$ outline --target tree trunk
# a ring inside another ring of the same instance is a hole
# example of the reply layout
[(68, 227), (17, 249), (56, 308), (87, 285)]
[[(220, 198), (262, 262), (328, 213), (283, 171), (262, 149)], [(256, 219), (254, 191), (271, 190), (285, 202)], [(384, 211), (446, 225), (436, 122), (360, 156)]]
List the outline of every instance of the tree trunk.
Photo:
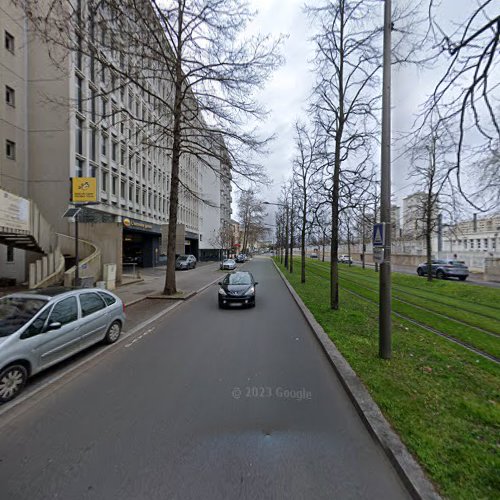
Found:
[(293, 208), (293, 195), (292, 198), (292, 202), (290, 220), (290, 273), (293, 273), (293, 251), (294, 235), (293, 214), (294, 213)]
[(428, 273), (427, 277), (428, 281), (432, 281), (432, 233), (431, 235), (432, 227), (432, 194), (429, 195), (427, 201), (426, 226), (426, 243), (427, 265), (427, 269)]
[(289, 219), (288, 206), (286, 206), (286, 215), (285, 236), (285, 260), (284, 264), (286, 269), (289, 269), (289, 250), (288, 246), (289, 230)]
[(350, 236), (349, 223), (347, 220), (347, 238), (348, 254), (348, 258), (349, 262), (348, 263), (349, 267), (351, 267), (351, 253)]
[(167, 243), (167, 263), (165, 283), (163, 294), (167, 295), (172, 295), (177, 293), (175, 271), (177, 222), (178, 202), (179, 180), (179, 170), (181, 151), (181, 128), (182, 106), (182, 83), (181, 48), (181, 38), (183, 18), (183, 12), (179, 2), (179, 17), (178, 24), (179, 28), (178, 33), (175, 75), (176, 80), (175, 84), (174, 117), (172, 159), (171, 184), (169, 206), (168, 240)]

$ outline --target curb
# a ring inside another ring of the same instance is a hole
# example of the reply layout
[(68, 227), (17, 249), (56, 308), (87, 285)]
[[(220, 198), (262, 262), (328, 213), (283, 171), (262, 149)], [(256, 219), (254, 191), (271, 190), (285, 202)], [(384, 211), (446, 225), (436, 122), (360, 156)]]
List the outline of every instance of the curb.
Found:
[(436, 500), (441, 498), (419, 464), (409, 452), (396, 433), (392, 428), (360, 379), (326, 333), (273, 260), (276, 269), (315, 335), (359, 415), (371, 434), (379, 443), (413, 498), (418, 499), (429, 499)]

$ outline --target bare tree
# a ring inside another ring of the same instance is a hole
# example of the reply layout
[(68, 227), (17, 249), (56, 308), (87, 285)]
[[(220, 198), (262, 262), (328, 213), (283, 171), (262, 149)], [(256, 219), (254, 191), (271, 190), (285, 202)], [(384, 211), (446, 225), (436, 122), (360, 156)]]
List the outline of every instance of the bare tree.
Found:
[(438, 225), (438, 212), (442, 212), (453, 205), (454, 195), (453, 187), (449, 181), (453, 166), (447, 158), (451, 148), (445, 137), (438, 135), (437, 129), (431, 129), (428, 136), (413, 150), (412, 159), (412, 168), (409, 176), (414, 179), (417, 192), (417, 202), (413, 209), (412, 217), (415, 221), (416, 227), (412, 229), (416, 238), (425, 238), (427, 267), (428, 271), (428, 281), (432, 280), (431, 266), (432, 262), (432, 237)]
[(72, 52), (77, 58), (88, 57), (89, 63), (112, 75), (114, 82), (105, 92), (110, 93), (130, 85), (151, 103), (151, 111), (139, 113), (122, 104), (115, 112), (136, 123), (142, 146), (169, 150), (170, 158), (167, 263), (164, 294), (176, 293), (175, 268), (175, 248), (180, 190), (184, 189), (195, 199), (203, 198), (200, 190), (193, 190), (182, 176), (183, 164), (195, 160), (229, 181), (240, 176), (254, 180), (262, 177), (262, 171), (253, 154), (262, 150), (269, 140), (245, 126), (249, 118), (263, 118), (265, 111), (254, 98), (254, 89), (259, 88), (280, 62), (279, 47), (281, 41), (265, 36), (245, 37), (242, 32), (254, 15), (247, 3), (233, 0), (94, 0), (75, 2), (68, 0), (48, 0), (44, 2), (28, 2), (26, 9), (32, 28), (48, 47), (56, 47), (51, 53), (64, 66), (60, 51)]
[(241, 192), (238, 205), (238, 214), (243, 231), (242, 250), (246, 254), (261, 235), (265, 233), (267, 230), (264, 223), (264, 218), (266, 215), (263, 201), (257, 196), (253, 190), (247, 190)]
[(342, 172), (347, 164), (354, 165), (364, 163), (357, 156), (363, 156), (374, 136), (376, 123), (375, 113), (379, 102), (378, 75), (380, 64), (380, 30), (375, 26), (370, 26), (369, 20), (378, 18), (378, 2), (355, 0), (326, 0), (318, 6), (308, 6), (306, 10), (318, 26), (318, 30), (314, 37), (316, 48), (315, 67), (318, 77), (313, 93), (313, 109), (325, 137), (326, 166), (331, 178), (331, 217), (332, 222), (331, 241), (331, 289), (330, 304), (332, 309), (339, 309), (338, 269), (339, 211)]
[(297, 121), (295, 126), (296, 155), (293, 161), (293, 177), (297, 192), (299, 201), (300, 219), (301, 255), (301, 282), (305, 284), (306, 278), (306, 272), (305, 268), (306, 260), (306, 237), (308, 226), (308, 217), (311, 213), (308, 202), (311, 195), (312, 185), (317, 176), (318, 171), (320, 167), (318, 153), (319, 148), (320, 136), (317, 126), (313, 128)]
[[(417, 128), (418, 133), (425, 137), (430, 122), (436, 124), (440, 130), (445, 129), (456, 137), (454, 166), (453, 171), (458, 189), (465, 199), (475, 208), (485, 211), (499, 206), (498, 184), (483, 183), (480, 190), (470, 190), (470, 182), (464, 187), (464, 179), (469, 179), (473, 176), (484, 181), (484, 161), (477, 161), (483, 158), (485, 162), (499, 150), (500, 140), (500, 127), (498, 102), (500, 83), (499, 61), (500, 47), (500, 18), (497, 2), (490, 0), (471, 2), (464, 16), (445, 26), (438, 11), (442, 6), (438, 0), (428, 0), (428, 18), (427, 43), (422, 46), (427, 52), (424, 58), (436, 65), (445, 64), (445, 70), (426, 103)], [(490, 172), (485, 175), (488, 180)]]

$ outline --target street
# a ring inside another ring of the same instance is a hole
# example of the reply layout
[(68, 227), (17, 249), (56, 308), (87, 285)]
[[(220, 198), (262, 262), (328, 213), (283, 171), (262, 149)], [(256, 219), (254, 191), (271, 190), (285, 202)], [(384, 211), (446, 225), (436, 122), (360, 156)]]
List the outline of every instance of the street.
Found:
[(207, 289), (148, 327), (148, 335), (137, 333), (135, 342), (123, 342), (96, 361), (82, 367), (78, 374), (47, 389), (34, 404), (22, 404), (0, 420), (0, 475), (2, 499), (171, 499), (269, 498), (304, 499), (333, 498), (406, 498), (410, 496), (383, 452), (363, 424), (299, 310), (268, 258), (256, 258), (242, 267), (251, 271), (258, 282), (255, 309), (217, 309), (217, 284)]

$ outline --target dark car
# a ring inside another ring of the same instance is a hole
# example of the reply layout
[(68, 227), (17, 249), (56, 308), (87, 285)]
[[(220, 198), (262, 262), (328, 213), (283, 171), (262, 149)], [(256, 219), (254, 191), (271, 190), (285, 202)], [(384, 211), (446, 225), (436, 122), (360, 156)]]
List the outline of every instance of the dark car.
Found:
[[(439, 260), (432, 260), (431, 269), (432, 276), (434, 276), (439, 279), (445, 279), (449, 277), (457, 277), (460, 281), (465, 281), (469, 274), (469, 270), (463, 261), (451, 260), (437, 259)], [(428, 263), (422, 263), (417, 268), (417, 274), (420, 276), (424, 276), (428, 274)]]
[(192, 255), (180, 255), (176, 260), (176, 270), (183, 270), (194, 269), (196, 266), (196, 258)]
[(244, 263), (246, 260), (245, 254), (238, 254), (235, 259), (237, 263)]
[(220, 309), (235, 304), (253, 307), (255, 306), (255, 287), (258, 283), (254, 279), (252, 273), (245, 271), (237, 271), (226, 275), (223, 281), (219, 282), (218, 302)]

